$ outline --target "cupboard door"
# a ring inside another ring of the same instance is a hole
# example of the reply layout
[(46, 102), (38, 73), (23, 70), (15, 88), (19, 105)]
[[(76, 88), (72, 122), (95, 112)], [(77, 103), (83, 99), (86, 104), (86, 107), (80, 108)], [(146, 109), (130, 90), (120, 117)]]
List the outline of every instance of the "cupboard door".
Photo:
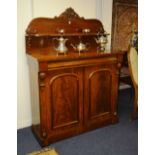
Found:
[(99, 126), (102, 126), (104, 122), (109, 121), (111, 120), (112, 102), (112, 96), (113, 90), (112, 92), (113, 86), (113, 76), (112, 69), (105, 67), (100, 66), (98, 67), (89, 67), (85, 69), (85, 93), (84, 91), (85, 97), (85, 104), (84, 108), (85, 118), (85, 124), (87, 128), (95, 128)]
[(51, 135), (66, 136), (68, 133), (68, 135), (78, 133), (81, 127), (82, 119), (82, 84), (82, 72), (78, 69), (67, 69), (63, 70), (54, 70), (49, 72), (48, 79), (48, 121), (49, 123), (48, 128), (51, 133)]

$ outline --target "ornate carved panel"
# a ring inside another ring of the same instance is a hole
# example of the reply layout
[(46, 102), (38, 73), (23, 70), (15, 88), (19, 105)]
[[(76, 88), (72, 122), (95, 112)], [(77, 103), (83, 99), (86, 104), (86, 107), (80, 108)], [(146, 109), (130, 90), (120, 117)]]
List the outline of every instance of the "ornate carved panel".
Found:
[(110, 112), (110, 108), (111, 88), (111, 74), (109, 70), (105, 69), (101, 69), (91, 72), (91, 73), (89, 77), (89, 119), (93, 119), (97, 117), (99, 117), (106, 114)]
[(63, 13), (61, 13), (60, 17), (68, 18), (69, 19), (80, 18), (80, 17), (74, 10), (74, 9), (70, 7), (71, 8), (66, 9)]
[(78, 107), (79, 107), (78, 102), (79, 96), (78, 94), (79, 90), (78, 85), (79, 85), (77, 76), (75, 74), (69, 73), (65, 73), (63, 74), (57, 75), (52, 78), (50, 82), (51, 96), (52, 112), (53, 110), (52, 117), (52, 128), (57, 128), (73, 124), (77, 123), (79, 119), (79, 115), (78, 117), (79, 112)]
[(134, 31), (138, 31), (138, 7), (136, 1), (137, 0), (124, 1), (118, 0), (114, 0), (113, 9), (113, 15), (112, 32), (112, 50), (113, 52), (118, 51), (127, 51), (130, 43), (131, 35), (131, 33), (134, 29)]

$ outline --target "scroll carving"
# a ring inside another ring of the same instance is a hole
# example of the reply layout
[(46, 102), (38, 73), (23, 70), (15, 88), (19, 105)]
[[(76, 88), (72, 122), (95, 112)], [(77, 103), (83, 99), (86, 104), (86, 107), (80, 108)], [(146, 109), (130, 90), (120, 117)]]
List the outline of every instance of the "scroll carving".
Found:
[(76, 18), (80, 18), (80, 16), (73, 10), (75, 9), (70, 8), (66, 9), (62, 14), (61, 12), (60, 17), (67, 18), (71, 20), (72, 19)]

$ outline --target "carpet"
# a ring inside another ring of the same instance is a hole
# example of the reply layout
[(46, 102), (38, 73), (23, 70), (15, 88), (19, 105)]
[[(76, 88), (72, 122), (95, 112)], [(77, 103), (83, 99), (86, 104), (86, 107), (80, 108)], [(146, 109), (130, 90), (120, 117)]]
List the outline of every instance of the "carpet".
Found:
[(29, 155), (58, 155), (58, 154), (54, 148), (45, 148), (38, 151), (35, 151), (31, 153), (26, 154)]
[[(133, 110), (133, 98), (130, 103), (130, 101), (132, 92), (132, 89), (124, 89), (119, 91), (118, 102), (118, 107), (119, 123), (112, 125), (107, 126), (100, 128), (69, 138), (59, 141), (56, 142), (49, 145), (49, 148), (55, 148), (59, 155), (138, 155), (138, 119), (134, 121), (130, 122), (129, 120), (131, 115), (131, 113)], [(28, 153), (42, 149), (32, 132), (31, 127), (26, 127), (28, 128), (21, 129), (17, 131), (17, 155), (24, 155)]]

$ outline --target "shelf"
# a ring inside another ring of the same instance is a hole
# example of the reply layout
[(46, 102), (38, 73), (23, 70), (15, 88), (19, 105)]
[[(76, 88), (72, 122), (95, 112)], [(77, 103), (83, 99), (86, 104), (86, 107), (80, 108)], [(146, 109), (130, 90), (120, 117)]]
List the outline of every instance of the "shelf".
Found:
[(91, 32), (89, 33), (74, 33), (60, 34), (48, 34), (50, 33), (46, 34), (47, 33), (41, 34), (36, 33), (38, 34), (30, 34), (25, 36), (34, 37), (53, 37), (66, 36), (96, 36), (97, 34), (97, 32)]

